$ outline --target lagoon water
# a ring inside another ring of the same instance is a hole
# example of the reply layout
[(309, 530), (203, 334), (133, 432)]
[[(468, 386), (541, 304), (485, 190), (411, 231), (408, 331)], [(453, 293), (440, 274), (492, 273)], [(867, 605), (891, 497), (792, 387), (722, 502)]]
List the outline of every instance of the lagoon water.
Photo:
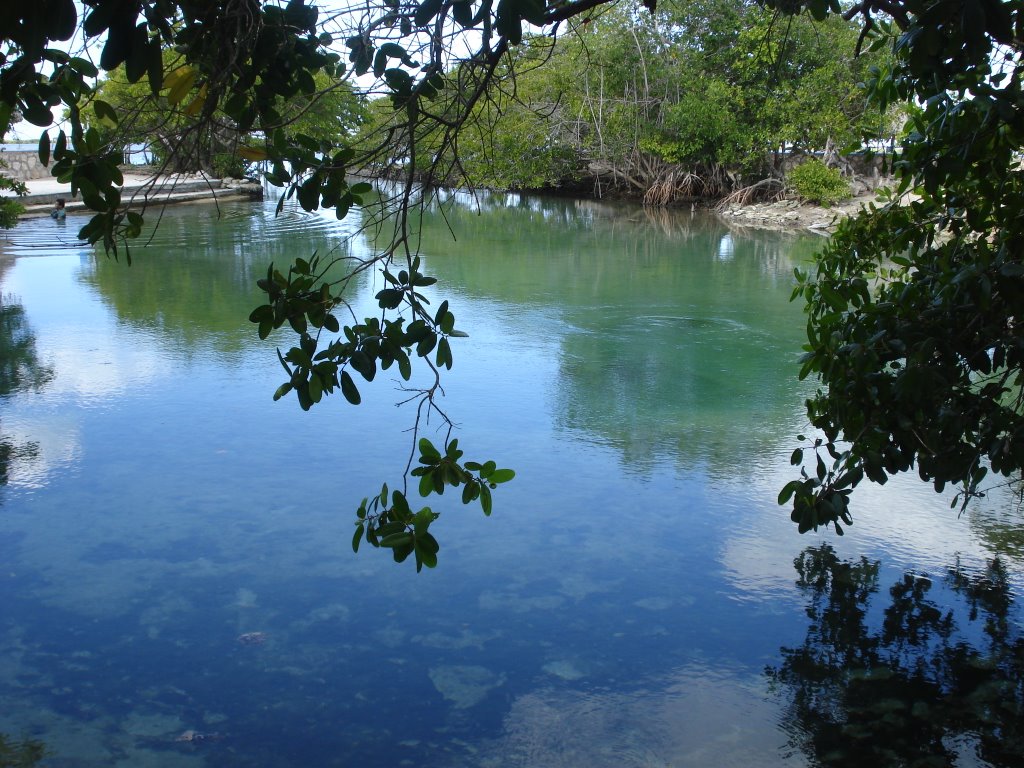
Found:
[[(453, 342), (455, 367), (444, 375), (445, 406), (467, 456), (516, 468), (516, 481), (497, 489), (491, 518), (447, 495), (425, 502), (443, 513), (433, 529), (441, 545), (439, 568), (418, 573), (379, 550), (350, 551), (358, 500), (399, 481), (409, 453), (412, 412), (392, 375), (361, 386), (364, 404), (353, 408), (336, 395), (304, 414), (293, 398), (270, 399), (283, 376), (271, 343), (260, 341), (248, 320), (266, 265), (319, 251), (365, 256), (375, 245), (355, 224), (289, 209), (275, 219), (272, 203), (168, 208), (147, 246), (134, 248), (131, 268), (76, 242), (82, 218), (25, 220), (0, 243), (3, 374), (0, 386), (0, 749), (46, 749), (43, 766), (201, 768), (292, 766), (552, 768), (855, 765), (884, 732), (937, 717), (939, 703), (888, 692), (876, 717), (846, 697), (851, 679), (910, 679), (1007, 709), (939, 732), (929, 750), (965, 765), (1019, 765), (1022, 634), (1024, 527), (1011, 495), (996, 493), (962, 515), (914, 479), (859, 490), (849, 535), (799, 536), (775, 497), (794, 471), (789, 462), (813, 383), (795, 381), (804, 322), (800, 306), (789, 302), (794, 266), (805, 265), (821, 240), (812, 235), (731, 230), (714, 218), (566, 200), (511, 196), (425, 213), (422, 240), (425, 266), (470, 338)], [(833, 553), (864, 586), (853, 634), (828, 632), (842, 596), (797, 584), (796, 558), (827, 560)], [(922, 662), (955, 645), (986, 675), (969, 690)], [(1004, 602), (977, 607), (964, 583), (991, 585), (995, 572)], [(356, 313), (372, 312), (379, 282), (368, 276), (351, 293)], [(898, 596), (913, 606), (902, 622), (919, 639), (892, 639)], [(910, 749), (890, 734), (888, 765), (911, 764)], [(809, 653), (821, 668), (842, 657), (832, 676), (802, 676)], [(945, 636), (927, 608), (956, 619)], [(993, 650), (996, 623), (1009, 654)]]

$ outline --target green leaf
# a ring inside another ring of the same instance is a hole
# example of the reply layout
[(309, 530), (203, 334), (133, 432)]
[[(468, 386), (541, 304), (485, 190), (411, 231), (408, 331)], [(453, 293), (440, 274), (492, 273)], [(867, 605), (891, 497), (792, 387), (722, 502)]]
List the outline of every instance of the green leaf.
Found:
[[(429, 545), (419, 538), (417, 538), (414, 543), (417, 560), (417, 571), (421, 565), (430, 568), (436, 567), (437, 563), (437, 557), (436, 550), (432, 550)], [(428, 533), (424, 538), (428, 537), (433, 541), (433, 537), (430, 538)]]
[(166, 97), (169, 103), (173, 105), (180, 103), (192, 88), (199, 73), (192, 67), (187, 65), (178, 68), (169, 73), (164, 82), (164, 87), (169, 89)]
[(24, 118), (34, 125), (45, 128), (49, 126), (53, 123), (53, 114), (47, 106), (33, 94), (29, 93), (24, 96), (24, 107), (22, 113)]
[(521, 22), (522, 16), (518, 8), (519, 0), (500, 0), (497, 7), (495, 18), (495, 24), (499, 35), (506, 37), (512, 45), (518, 45), (522, 39), (522, 29)]
[(352, 354), (350, 361), (353, 368), (358, 372), (368, 381), (372, 381), (376, 373), (376, 366), (373, 360), (363, 351), (358, 350)]
[(79, 57), (72, 57), (68, 63), (73, 70), (84, 77), (91, 78), (96, 78), (99, 74), (99, 70), (92, 62), (87, 59)]
[(438, 343), (436, 357), (436, 364), (439, 366), (443, 366), (449, 370), (451, 370), (453, 363), (450, 347), (447, 339), (442, 337)]
[(159, 94), (163, 84), (164, 77), (162, 53), (162, 48), (159, 36), (152, 38), (149, 43), (147, 51), (147, 77), (151, 92), (154, 96)]
[(411, 362), (408, 356), (403, 351), (397, 357), (400, 375), (407, 382), (411, 377)]
[(319, 208), (321, 188), (321, 179), (315, 174), (298, 187), (296, 194), (301, 207), (306, 211), (311, 212)]
[(148, 45), (149, 39), (146, 23), (141, 23), (133, 26), (127, 36), (128, 40), (124, 64), (125, 76), (130, 83), (138, 82), (147, 72), (148, 60)]
[(342, 371), (340, 377), (340, 384), (343, 396), (353, 405), (358, 405), (361, 401), (361, 396), (352, 378), (347, 371)]
[(378, 305), (384, 309), (396, 309), (401, 303), (404, 296), (403, 290), (395, 289), (383, 289), (374, 296), (378, 301)]
[(787, 504), (797, 490), (801, 487), (802, 483), (800, 480), (793, 480), (785, 485), (779, 494), (778, 499), (778, 504), (781, 506)]
[(373, 64), (373, 73), (375, 78), (380, 78), (383, 74), (388, 62), (386, 56), (382, 50), (378, 49), (374, 57)]
[(407, 531), (388, 535), (382, 538), (380, 542), (380, 546), (390, 548), (400, 547), (409, 544), (413, 543), (413, 537), (411, 533)]
[(443, 319), (448, 312), (449, 304), (447, 300), (442, 301), (437, 310), (434, 317), (434, 321), (435, 325), (441, 325)]
[(380, 49), (384, 54), (390, 58), (397, 58), (404, 61), (409, 57), (404, 47), (396, 43), (390, 42), (382, 44)]
[(118, 119), (117, 114), (113, 107), (106, 102), (97, 99), (93, 101), (93, 108), (100, 122), (105, 126), (111, 128), (116, 128), (118, 124)]
[(809, 10), (813, 18), (817, 21), (824, 21), (828, 14), (830, 4), (829, 0), (809, 0), (807, 4)]
[(427, 472), (420, 476), (418, 487), (418, 491), (421, 497), (427, 497), (434, 491), (434, 480), (433, 473)]
[(435, 446), (426, 438), (420, 438), (418, 445), (419, 450), (423, 458), (438, 461), (443, 457)]
[(38, 145), (38, 155), (40, 162), (43, 166), (48, 166), (50, 157), (50, 140), (48, 132), (44, 131), (40, 137)]
[(0, 132), (6, 133), (10, 126), (10, 122), (14, 111), (13, 105), (5, 101), (0, 100)]
[(310, 399), (315, 403), (320, 402), (323, 394), (323, 384), (319, 376), (314, 373), (309, 377), (308, 388)]
[(443, 5), (444, 0), (424, 0), (417, 9), (414, 15), (413, 20), (415, 25), (421, 27), (426, 26), (440, 11)]
[(77, 24), (77, 11), (74, 0), (57, 0), (47, 8), (46, 20), (47, 24), (47, 36), (52, 40), (69, 40), (74, 34)]
[(421, 357), (425, 357), (430, 354), (437, 342), (438, 337), (431, 332), (426, 336), (417, 344), (416, 349), (417, 355)]
[(452, 6), (452, 17), (457, 23), (466, 28), (474, 27), (474, 16), (472, 10), (472, 0), (456, 0)]
[(125, 61), (130, 49), (133, 27), (128, 23), (112, 23), (109, 27), (107, 33), (107, 39), (100, 55), (100, 67), (109, 72), (116, 68)]
[(510, 481), (515, 477), (515, 471), (511, 469), (497, 469), (487, 478), (490, 483), (498, 484)]
[(247, 160), (255, 162), (266, 160), (269, 156), (266, 150), (261, 148), (255, 147), (242, 146), (238, 148), (239, 156)]
[(536, 26), (540, 26), (544, 23), (545, 15), (545, 0), (519, 0), (519, 6), (523, 19)]

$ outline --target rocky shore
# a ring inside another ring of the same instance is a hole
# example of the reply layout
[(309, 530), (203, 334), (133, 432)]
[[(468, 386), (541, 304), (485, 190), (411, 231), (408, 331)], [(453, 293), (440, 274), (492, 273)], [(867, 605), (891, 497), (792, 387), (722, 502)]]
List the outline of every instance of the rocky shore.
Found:
[(824, 235), (831, 233), (842, 219), (856, 213), (863, 207), (875, 200), (875, 192), (865, 192), (829, 208), (800, 202), (796, 200), (787, 200), (771, 203), (762, 203), (747, 205), (729, 205), (716, 211), (723, 219), (736, 226), (776, 229), (804, 229)]

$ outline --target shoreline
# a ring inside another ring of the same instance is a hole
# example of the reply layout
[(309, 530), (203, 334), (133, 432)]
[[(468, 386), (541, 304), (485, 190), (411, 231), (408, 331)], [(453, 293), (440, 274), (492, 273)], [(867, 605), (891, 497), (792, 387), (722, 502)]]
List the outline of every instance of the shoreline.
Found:
[[(250, 179), (218, 179), (199, 174), (162, 175), (142, 172), (137, 168), (123, 168), (124, 182), (121, 187), (123, 202), (134, 208), (144, 208), (148, 206), (196, 202), (215, 202), (222, 199), (245, 198), (251, 200), (263, 200), (264, 192), (261, 182)], [(827, 238), (842, 219), (854, 214), (876, 199), (876, 192), (864, 192), (828, 208), (790, 199), (770, 203), (732, 204), (720, 209), (711, 206), (706, 209), (729, 225), (772, 230), (805, 230)], [(67, 211), (87, 210), (85, 204), (70, 194), (70, 184), (58, 182), (54, 177), (25, 181), (30, 193), (24, 196), (2, 195), (19, 201), (25, 208), (22, 218), (48, 216), (58, 198), (65, 198)]]
[[(122, 202), (132, 208), (143, 208), (148, 206), (194, 202), (215, 202), (222, 199), (246, 198), (252, 200), (263, 199), (263, 187), (259, 182), (241, 179), (218, 179), (199, 174), (160, 175), (153, 173), (146, 173), (132, 168), (123, 170)], [(25, 181), (29, 193), (23, 196), (7, 195), (2, 197), (17, 200), (25, 209), (20, 218), (31, 218), (50, 215), (57, 198), (66, 199), (66, 211), (88, 210), (85, 205), (78, 197), (72, 197), (70, 183), (63, 183), (52, 177)]]
[(856, 214), (877, 200), (878, 192), (874, 191), (856, 195), (829, 208), (793, 200), (787, 200), (771, 203), (756, 203), (748, 205), (729, 205), (720, 210), (711, 209), (725, 221), (734, 225), (777, 230), (805, 230), (825, 237), (830, 236), (840, 221)]

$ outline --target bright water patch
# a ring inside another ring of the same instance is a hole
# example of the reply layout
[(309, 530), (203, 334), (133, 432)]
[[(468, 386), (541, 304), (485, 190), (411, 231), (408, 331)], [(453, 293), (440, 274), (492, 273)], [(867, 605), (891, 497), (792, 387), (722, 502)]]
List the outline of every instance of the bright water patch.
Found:
[[(350, 552), (353, 512), (360, 498), (397, 479), (406, 461), (411, 413), (392, 405), (402, 394), (386, 375), (363, 387), (363, 406), (328, 401), (304, 414), (293, 400), (270, 401), (282, 375), (273, 350), (246, 320), (267, 265), (318, 252), (362, 259), (375, 245), (350, 222), (259, 204), (174, 207), (129, 268), (73, 243), (79, 221), (30, 220), (11, 233), (0, 259), (0, 282), (17, 364), (0, 401), (0, 436), (7, 480), (0, 497), (0, 735), (44, 742), (55, 766), (539, 766), (580, 767), (863, 764), (862, 729), (942, 711), (927, 691), (908, 704), (887, 688), (876, 718), (843, 697), (843, 670), (820, 669), (825, 700), (856, 719), (844, 752), (815, 729), (825, 714), (802, 706), (799, 651), (844, 652), (861, 646), (835, 647), (805, 609), (832, 601), (854, 617), (856, 600), (796, 582), (795, 558), (822, 539), (798, 535), (774, 499), (793, 471), (788, 462), (807, 390), (794, 376), (804, 320), (789, 300), (792, 270), (819, 241), (774, 233), (746, 236), (709, 219), (518, 196), (506, 206), (448, 212), (457, 241), (435, 214), (425, 218), (424, 260), (470, 339), (454, 344), (455, 368), (445, 378), (447, 409), (460, 425), (460, 445), (517, 470), (517, 480), (496, 493), (492, 518), (442, 497), (440, 567), (420, 575), (377, 551)], [(972, 621), (962, 583), (944, 578), (958, 555), (965, 575), (981, 578), (992, 555), (1001, 554), (1011, 603), (1021, 595), (1020, 514), (998, 500), (961, 518), (912, 480), (858, 493), (857, 525), (835, 545), (840, 562), (882, 561), (856, 640), (870, 646), (905, 570), (930, 574), (929, 588), (903, 602), (926, 616), (928, 601), (957, 614), (957, 642), (985, 649), (984, 611)], [(992, 734), (973, 725), (950, 737), (994, 765), (1012, 764), (984, 746)], [(358, 312), (372, 311), (375, 282), (367, 276), (351, 297)], [(926, 626), (924, 646), (906, 649), (909, 658), (933, 658), (942, 645)], [(857, 679), (905, 682), (891, 657), (889, 678), (868, 664)], [(1010, 605), (1006, 641), (1020, 636), (1020, 610)], [(977, 682), (982, 699), (998, 688), (999, 677)], [(803, 561), (831, 563), (820, 548)]]

